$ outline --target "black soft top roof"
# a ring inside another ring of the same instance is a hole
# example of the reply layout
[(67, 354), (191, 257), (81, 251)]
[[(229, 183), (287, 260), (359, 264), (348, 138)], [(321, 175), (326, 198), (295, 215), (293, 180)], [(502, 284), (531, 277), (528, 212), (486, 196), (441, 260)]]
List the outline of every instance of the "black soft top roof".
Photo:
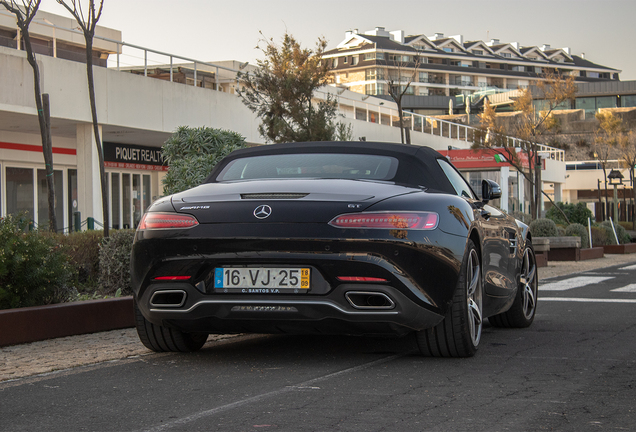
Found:
[(400, 162), (395, 176), (392, 180), (397, 183), (415, 186), (423, 186), (427, 188), (454, 194), (455, 191), (437, 162), (437, 158), (447, 160), (445, 157), (430, 147), (423, 146), (376, 142), (362, 142), (358, 141), (346, 142), (314, 142), (290, 143), (266, 145), (236, 150), (218, 163), (203, 183), (214, 183), (225, 166), (233, 160), (255, 156), (300, 153), (332, 153), (355, 154), (370, 154), (390, 156), (395, 157)]

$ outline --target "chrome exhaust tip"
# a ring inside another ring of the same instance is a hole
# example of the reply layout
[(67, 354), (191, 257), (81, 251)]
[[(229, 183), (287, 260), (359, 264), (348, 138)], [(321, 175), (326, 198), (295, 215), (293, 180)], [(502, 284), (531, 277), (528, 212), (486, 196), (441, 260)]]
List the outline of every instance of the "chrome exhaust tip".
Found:
[(344, 295), (353, 308), (362, 309), (385, 310), (394, 308), (395, 304), (388, 295), (380, 292), (349, 291)]
[(154, 292), (150, 300), (150, 304), (152, 307), (167, 308), (175, 308), (183, 306), (185, 303), (187, 296), (186, 292), (183, 290), (159, 290)]

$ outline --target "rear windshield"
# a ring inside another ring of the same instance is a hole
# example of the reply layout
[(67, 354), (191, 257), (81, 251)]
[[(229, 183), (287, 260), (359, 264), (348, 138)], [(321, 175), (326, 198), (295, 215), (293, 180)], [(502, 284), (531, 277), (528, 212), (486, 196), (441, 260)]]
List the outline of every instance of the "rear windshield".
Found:
[(398, 165), (398, 160), (394, 157), (378, 155), (352, 154), (303, 153), (302, 154), (266, 155), (237, 159), (229, 163), (223, 170), (216, 179), (217, 182), (251, 179), (304, 178), (366, 179), (373, 180), (391, 180), (395, 175)]

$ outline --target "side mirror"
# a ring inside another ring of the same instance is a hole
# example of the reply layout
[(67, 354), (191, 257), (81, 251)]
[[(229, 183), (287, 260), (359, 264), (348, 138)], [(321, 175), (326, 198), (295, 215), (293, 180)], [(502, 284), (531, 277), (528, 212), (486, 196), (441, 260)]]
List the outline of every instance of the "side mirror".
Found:
[(501, 197), (501, 189), (499, 185), (495, 181), (487, 179), (483, 179), (482, 182), (482, 201), (487, 204), (491, 200), (497, 199)]

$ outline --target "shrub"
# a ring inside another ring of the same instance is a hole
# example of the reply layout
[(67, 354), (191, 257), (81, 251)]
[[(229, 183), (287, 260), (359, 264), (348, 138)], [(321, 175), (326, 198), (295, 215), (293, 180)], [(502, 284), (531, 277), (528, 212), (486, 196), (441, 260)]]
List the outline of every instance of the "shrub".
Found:
[(67, 300), (73, 293), (72, 283), (75, 277), (75, 271), (63, 247), (59, 244), (54, 236), (46, 232), (28, 231), (29, 219), (23, 215), (9, 215), (0, 220), (0, 309), (24, 307), (43, 305)]
[(532, 220), (532, 218), (529, 214), (517, 211), (514, 211), (510, 213), (510, 215), (526, 224), (530, 224)]
[(104, 295), (117, 295), (118, 291), (122, 295), (127, 295), (132, 294), (130, 272), (130, 258), (135, 231), (133, 230), (117, 230), (111, 232), (109, 237), (103, 239), (100, 245), (99, 256), (99, 284)]
[(68, 255), (72, 264), (77, 270), (78, 291), (83, 292), (89, 290), (93, 291), (97, 288), (97, 284), (99, 275), (99, 245), (103, 238), (103, 231), (94, 231), (75, 232), (65, 235), (58, 235), (57, 237), (59, 242), (64, 245), (65, 251)]
[(558, 236), (558, 232), (557, 227), (554, 221), (550, 219), (546, 218), (540, 218), (531, 222), (529, 226), (530, 231), (533, 237), (553, 237)]
[(576, 204), (557, 202), (555, 206), (551, 207), (546, 213), (546, 217), (553, 220), (556, 223), (566, 225), (567, 223), (560, 211), (556, 207), (560, 208), (567, 217), (570, 223), (578, 223), (585, 226), (587, 223), (588, 218), (593, 218), (592, 212), (587, 208), (586, 203), (580, 202)]
[(634, 226), (632, 222), (626, 222), (622, 221), (618, 223), (626, 230), (628, 230), (630, 231), (634, 229)]
[[(618, 224), (613, 224), (616, 231), (616, 238), (617, 236), (620, 244), (631, 243), (631, 237), (622, 226)], [(612, 223), (609, 221), (605, 221), (599, 224), (599, 226), (606, 231), (608, 238), (608, 244), (612, 245), (617, 244), (612, 227)]]
[(165, 194), (172, 194), (200, 185), (219, 161), (233, 151), (246, 146), (245, 138), (235, 132), (204, 127), (196, 128), (181, 126), (165, 143), (161, 150), (165, 161), (169, 165), (169, 169), (163, 180)]
[(595, 225), (591, 227), (592, 237), (592, 243), (594, 247), (607, 245), (610, 244), (607, 232), (605, 229)]
[(557, 226), (557, 235), (563, 237), (561, 236), (566, 236), (566, 229), (562, 226)]
[(565, 236), (579, 236), (581, 239), (581, 248), (585, 248), (589, 247), (589, 236), (588, 231), (584, 225), (576, 223), (572, 223), (565, 230)]

